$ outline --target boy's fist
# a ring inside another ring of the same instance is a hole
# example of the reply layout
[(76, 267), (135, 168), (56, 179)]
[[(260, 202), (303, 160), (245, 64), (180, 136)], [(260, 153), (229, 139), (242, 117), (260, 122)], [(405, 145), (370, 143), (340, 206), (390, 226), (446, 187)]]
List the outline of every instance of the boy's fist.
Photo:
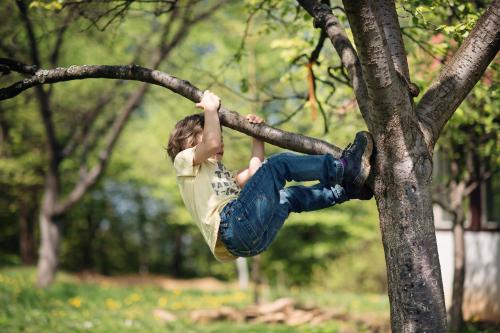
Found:
[(205, 111), (218, 111), (219, 108), (221, 103), (220, 98), (209, 90), (205, 90), (204, 93), (200, 102), (195, 104), (196, 107), (199, 108), (203, 109)]
[(255, 124), (259, 124), (264, 122), (264, 120), (260, 117), (256, 115), (252, 114), (248, 114), (245, 118), (248, 122)]

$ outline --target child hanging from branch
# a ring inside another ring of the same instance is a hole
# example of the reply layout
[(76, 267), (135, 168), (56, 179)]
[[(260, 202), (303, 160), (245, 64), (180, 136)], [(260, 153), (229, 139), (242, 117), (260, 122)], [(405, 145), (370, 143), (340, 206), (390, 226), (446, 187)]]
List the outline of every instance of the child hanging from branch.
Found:
[[(216, 259), (222, 262), (233, 260), (237, 257), (248, 257), (257, 255), (266, 249), (275, 238), (290, 212), (314, 211), (353, 199), (369, 200), (373, 194), (364, 184), (370, 172), (370, 158), (373, 146), (372, 138), (368, 132), (358, 132), (353, 143), (345, 149), (340, 160), (330, 155), (301, 155), (290, 153), (280, 153), (265, 159), (264, 143), (260, 139), (253, 138), (252, 153), (248, 168), (234, 173), (227, 170), (221, 162), (224, 154), (224, 146), (218, 112), (220, 105), (219, 97), (207, 90), (196, 107), (203, 109), (204, 113), (191, 115), (178, 122), (170, 136), (167, 149), (168, 154), (174, 164), (179, 188), (183, 201)], [(285, 187), (286, 181), (315, 181), (320, 181), (315, 186), (293, 186)], [(248, 115), (245, 119), (251, 123), (258, 124), (264, 121), (256, 115)]]

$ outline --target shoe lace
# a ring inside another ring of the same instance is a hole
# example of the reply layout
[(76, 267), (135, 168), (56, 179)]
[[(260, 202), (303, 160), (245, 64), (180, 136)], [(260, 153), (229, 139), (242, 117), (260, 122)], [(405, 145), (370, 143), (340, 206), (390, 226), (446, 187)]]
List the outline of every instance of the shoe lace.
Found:
[(341, 157), (346, 157), (348, 153), (350, 148), (352, 147), (353, 143), (349, 143), (344, 149), (342, 153)]

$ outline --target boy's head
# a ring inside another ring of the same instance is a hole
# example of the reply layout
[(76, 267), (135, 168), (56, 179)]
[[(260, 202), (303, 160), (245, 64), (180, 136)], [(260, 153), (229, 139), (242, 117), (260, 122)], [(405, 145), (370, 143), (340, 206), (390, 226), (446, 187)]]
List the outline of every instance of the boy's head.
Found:
[(177, 123), (174, 128), (169, 138), (167, 149), (167, 152), (171, 160), (174, 161), (176, 155), (183, 150), (189, 148), (193, 147), (197, 145), (203, 133), (204, 123), (204, 113), (198, 113), (186, 117)]

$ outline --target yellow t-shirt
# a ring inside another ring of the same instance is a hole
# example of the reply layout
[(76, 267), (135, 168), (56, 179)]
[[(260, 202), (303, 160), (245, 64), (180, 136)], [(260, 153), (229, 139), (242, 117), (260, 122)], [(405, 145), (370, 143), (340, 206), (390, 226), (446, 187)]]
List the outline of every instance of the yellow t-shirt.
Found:
[(194, 147), (183, 150), (174, 158), (174, 166), (177, 176), (177, 181), (181, 195), (185, 205), (199, 228), (205, 240), (216, 259), (222, 262), (226, 262), (236, 259), (233, 255), (229, 253), (223, 244), (218, 238), (218, 233), (220, 221), (220, 213), (223, 207), (232, 200), (237, 198), (240, 190), (233, 173), (227, 170), (221, 162), (211, 158), (200, 164), (193, 166), (194, 151)]

